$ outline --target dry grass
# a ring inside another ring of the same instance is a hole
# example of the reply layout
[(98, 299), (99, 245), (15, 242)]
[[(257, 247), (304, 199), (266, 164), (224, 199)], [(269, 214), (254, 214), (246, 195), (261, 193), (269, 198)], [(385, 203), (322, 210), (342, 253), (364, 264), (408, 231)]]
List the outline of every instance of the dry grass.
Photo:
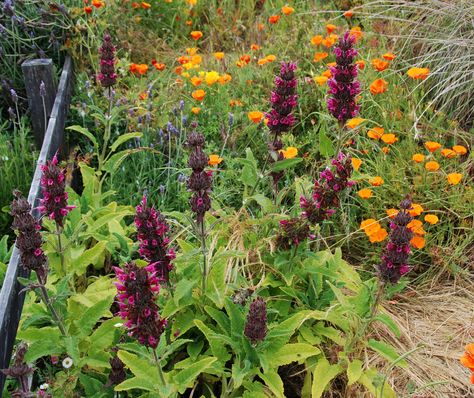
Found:
[[(400, 354), (414, 350), (407, 358), (409, 366), (406, 370), (398, 368), (391, 371), (388, 379), (393, 386), (399, 397), (448, 398), (474, 397), (474, 387), (469, 381), (470, 374), (459, 362), (465, 346), (474, 340), (474, 290), (470, 281), (456, 282), (447, 281), (437, 286), (420, 286), (414, 291), (393, 302), (387, 303), (386, 310), (396, 322), (401, 332), (401, 338), (396, 338), (394, 334), (382, 325), (378, 324), (375, 331), (382, 338), (396, 347)], [(369, 360), (372, 365), (383, 366), (379, 356), (370, 354)]]

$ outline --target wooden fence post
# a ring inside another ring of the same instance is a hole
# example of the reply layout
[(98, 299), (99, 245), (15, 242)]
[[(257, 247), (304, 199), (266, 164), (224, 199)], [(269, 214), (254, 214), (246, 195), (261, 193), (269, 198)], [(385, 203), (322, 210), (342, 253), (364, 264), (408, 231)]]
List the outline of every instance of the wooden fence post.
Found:
[[(33, 207), (32, 213), (35, 218), (39, 218), (37, 207), (41, 196), (41, 188), (40, 183), (42, 172), (40, 167), (59, 150), (64, 139), (64, 128), (72, 94), (73, 76), (73, 67), (71, 58), (67, 57), (64, 63), (57, 94), (47, 127), (28, 197), (28, 201)], [(22, 311), (25, 293), (20, 291), (24, 288), (18, 281), (19, 276), (24, 277), (29, 274), (21, 266), (19, 252), (15, 245), (6, 273), (4, 282), (0, 292), (0, 369), (4, 369), (9, 367), (13, 348)], [(0, 398), (2, 397), (5, 380), (5, 375), (0, 372)]]
[[(51, 59), (35, 59), (26, 61), (22, 64), (22, 68), (28, 100), (30, 115), (36, 145), (39, 150), (42, 145), (48, 122), (50, 116), (52, 111), (56, 95), (56, 86), (53, 71), (53, 63)], [(44, 87), (40, 88), (44, 82)]]

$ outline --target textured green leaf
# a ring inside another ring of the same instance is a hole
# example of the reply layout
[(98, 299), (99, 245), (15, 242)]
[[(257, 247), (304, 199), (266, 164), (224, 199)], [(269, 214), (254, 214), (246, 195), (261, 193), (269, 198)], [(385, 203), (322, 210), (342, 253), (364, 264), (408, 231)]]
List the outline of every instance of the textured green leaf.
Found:
[(390, 362), (391, 364), (396, 362), (396, 366), (404, 368), (408, 367), (406, 360), (398, 360), (399, 355), (394, 348), (390, 345), (381, 341), (373, 339), (369, 339), (368, 346)]
[(97, 140), (93, 134), (87, 129), (81, 126), (77, 125), (73, 125), (66, 128), (68, 130), (76, 131), (77, 132), (87, 137), (93, 144), (95, 149), (97, 150), (98, 148), (98, 144)]
[(276, 172), (288, 169), (294, 167), (298, 164), (304, 160), (301, 158), (290, 158), (292, 159), (288, 159), (280, 160), (274, 163), (269, 167), (272, 172)]
[(312, 398), (320, 398), (330, 383), (342, 370), (341, 365), (337, 364), (331, 365), (325, 357), (321, 357), (318, 361), (316, 368), (314, 370), (313, 375), (312, 394)]
[(88, 266), (92, 264), (94, 266), (104, 252), (106, 245), (106, 241), (100, 241), (95, 244), (91, 249), (85, 250), (82, 254), (79, 252), (74, 254), (76, 255), (71, 260), (70, 270), (78, 275), (81, 275), (85, 273)]
[(266, 372), (267, 373), (260, 375), (260, 376), (265, 383), (269, 388), (275, 395), (278, 398), (284, 398), (284, 388), (283, 383), (280, 376), (279, 376), (277, 372), (274, 371)]
[(178, 392), (182, 394), (188, 387), (192, 387), (194, 383), (196, 378), (207, 369), (218, 359), (214, 357), (206, 357), (196, 362), (184, 369), (178, 372), (173, 378), (178, 387)]
[(134, 389), (137, 389), (149, 391), (153, 391), (154, 389), (154, 385), (151, 380), (142, 378), (134, 377), (129, 379), (128, 379), (118, 385), (113, 389), (116, 391), (126, 391)]
[(356, 359), (349, 363), (347, 370), (348, 381), (348, 385), (351, 385), (358, 381), (361, 376), (363, 371), (362, 367), (364, 363), (360, 360)]
[(111, 146), (110, 145), (111, 152), (115, 152), (118, 147), (125, 142), (131, 139), (136, 138), (141, 138), (144, 134), (140, 132), (132, 132), (134, 133), (129, 133), (123, 134), (117, 138)]
[(123, 361), (125, 365), (136, 377), (147, 380), (154, 381), (158, 380), (159, 376), (158, 371), (155, 364), (150, 361), (146, 359), (141, 358), (136, 355), (124, 350), (118, 350), (117, 356)]
[(313, 346), (309, 344), (301, 343), (293, 343), (289, 344), (286, 344), (273, 354), (271, 356), (269, 361), (272, 366), (276, 367), (288, 364), (292, 362), (299, 361), (303, 360), (309, 357), (317, 355), (321, 352), (318, 348)]

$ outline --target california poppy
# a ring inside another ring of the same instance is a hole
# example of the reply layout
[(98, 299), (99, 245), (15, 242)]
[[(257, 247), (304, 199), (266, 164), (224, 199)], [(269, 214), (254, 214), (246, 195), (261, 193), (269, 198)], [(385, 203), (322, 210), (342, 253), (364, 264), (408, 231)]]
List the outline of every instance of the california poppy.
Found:
[(269, 17), (268, 22), (272, 24), (276, 24), (279, 20), (280, 19), (280, 15), (273, 15)]
[(439, 219), (436, 215), (432, 214), (427, 214), (424, 216), (424, 220), (430, 224), (433, 225), (437, 223), (438, 223)]
[(420, 163), (424, 161), (425, 157), (423, 154), (417, 153), (412, 156), (412, 160), (416, 162), (416, 163)]
[(365, 188), (358, 191), (358, 196), (362, 198), (363, 199), (369, 199), (373, 194), (372, 190), (367, 188)]
[(204, 99), (205, 95), (206, 94), (204, 90), (200, 89), (199, 89), (192, 92), (192, 98), (198, 101), (202, 101)]
[(373, 59), (371, 63), (374, 69), (375, 69), (378, 71), (383, 71), (388, 68), (389, 64), (389, 62), (388, 61), (384, 61), (380, 59), (376, 58), (377, 59)]
[(208, 164), (211, 166), (216, 166), (220, 164), (223, 160), (220, 156), (215, 154), (210, 154), (209, 157)]
[(412, 67), (407, 71), (407, 75), (413, 79), (417, 79), (422, 80), (426, 79), (426, 78), (429, 74), (430, 70), (428, 68), (424, 68)]
[(440, 166), (438, 162), (434, 161), (430, 161), (425, 164), (425, 169), (428, 171), (435, 171), (439, 170)]
[(379, 78), (380, 79), (376, 79), (370, 86), (370, 92), (375, 95), (384, 93), (387, 89), (388, 85), (388, 82), (384, 80)]
[(315, 54), (314, 57), (313, 61), (316, 62), (318, 62), (328, 57), (329, 54), (326, 52), (319, 52)]
[(195, 40), (199, 40), (203, 35), (204, 34), (200, 31), (192, 31), (190, 34), (193, 39)]
[(247, 113), (248, 117), (253, 123), (257, 124), (261, 121), (264, 116), (264, 115), (262, 112), (258, 111), (251, 111)]
[(295, 9), (293, 7), (286, 5), (284, 6), (283, 6), (281, 10), (283, 14), (289, 16), (287, 15), (292, 15), (290, 14), (294, 13)]
[(359, 158), (352, 157), (351, 160), (352, 165), (355, 170), (359, 170), (360, 167), (362, 163), (362, 160), (358, 159)]
[(441, 148), (442, 146), (440, 143), (432, 141), (427, 141), (429, 142), (425, 142), (425, 144), (424, 144), (426, 148), (429, 152), (434, 152)]
[(383, 127), (375, 126), (367, 132), (368, 137), (372, 139), (379, 140), (384, 134), (384, 129)]
[(373, 186), (380, 186), (384, 184), (384, 180), (379, 176), (375, 176), (369, 180), (369, 183)]
[(463, 175), (459, 173), (451, 173), (447, 175), (447, 180), (449, 184), (453, 185), (457, 185), (462, 179)]
[(366, 119), (358, 117), (357, 117), (355, 118), (350, 119), (346, 122), (346, 126), (352, 129), (353, 129), (360, 125)]
[(216, 60), (221, 60), (223, 59), (225, 54), (223, 53), (225, 52), (217, 52), (213, 53), (213, 54)]

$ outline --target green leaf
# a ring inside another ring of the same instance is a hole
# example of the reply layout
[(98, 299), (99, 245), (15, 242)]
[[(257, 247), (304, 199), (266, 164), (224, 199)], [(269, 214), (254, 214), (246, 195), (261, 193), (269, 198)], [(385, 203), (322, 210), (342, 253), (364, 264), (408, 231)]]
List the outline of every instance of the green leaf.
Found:
[(231, 357), (227, 350), (226, 345), (233, 347), (234, 343), (229, 337), (215, 332), (204, 324), (201, 320), (195, 319), (194, 323), (198, 328), (204, 335), (209, 343), (213, 355), (223, 362), (227, 361)]
[(178, 385), (178, 392), (182, 394), (188, 387), (192, 387), (196, 378), (207, 369), (218, 359), (214, 357), (206, 357), (196, 362), (184, 369), (180, 371), (173, 377), (173, 381)]
[(265, 214), (271, 213), (275, 211), (276, 208), (271, 199), (262, 194), (256, 194), (248, 198), (248, 201), (253, 200), (255, 200), (262, 209)]
[(123, 134), (117, 138), (117, 140), (110, 146), (111, 152), (115, 152), (118, 147), (123, 143), (131, 139), (136, 138), (141, 138), (144, 134), (140, 132), (132, 132), (134, 133), (129, 133)]
[(250, 148), (246, 148), (246, 159), (239, 159), (244, 165), (241, 174), (240, 179), (244, 185), (251, 187), (255, 186), (258, 180), (257, 173), (257, 163), (252, 152)]
[(319, 150), (322, 156), (327, 157), (334, 156), (335, 152), (333, 145), (330, 139), (328, 138), (323, 129), (321, 129), (319, 133)]
[(298, 164), (304, 160), (301, 158), (290, 158), (292, 159), (288, 159), (280, 160), (274, 163), (270, 166), (270, 171), (275, 172), (276, 172), (288, 169), (294, 167)]
[(390, 362), (391, 363), (396, 363), (396, 365), (403, 368), (408, 368), (408, 363), (404, 360), (398, 360), (399, 356), (395, 349), (390, 345), (386, 343), (373, 339), (369, 339), (368, 346)]
[(149, 360), (140, 358), (136, 355), (124, 350), (119, 350), (117, 355), (124, 363), (136, 377), (147, 380), (158, 380), (159, 378), (158, 371), (155, 365)]
[(348, 381), (348, 385), (351, 385), (358, 381), (361, 376), (363, 371), (362, 367), (364, 363), (360, 360), (356, 359), (349, 363), (347, 370)]
[(44, 356), (57, 355), (61, 354), (63, 351), (60, 347), (58, 341), (52, 340), (43, 340), (41, 341), (36, 341), (28, 346), (28, 350), (25, 356), (25, 360), (27, 363), (31, 363)]
[(323, 393), (330, 383), (342, 370), (341, 365), (337, 364), (331, 365), (325, 357), (321, 357), (318, 361), (313, 373), (312, 398), (318, 398), (322, 397)]
[(144, 149), (141, 148), (137, 148), (133, 149), (129, 149), (118, 152), (114, 154), (104, 163), (103, 168), (104, 171), (111, 173), (115, 172), (126, 158), (132, 154), (139, 152), (140, 152)]
[(83, 275), (86, 271), (87, 267), (92, 264), (92, 265), (96, 265), (96, 263), (104, 252), (106, 245), (107, 241), (101, 241), (96, 243), (93, 247), (83, 252), (70, 252), (75, 254), (71, 259), (70, 271), (74, 272), (77, 275)]
[(312, 356), (318, 355), (321, 352), (318, 348), (306, 343), (293, 343), (285, 345), (273, 354), (272, 355), (269, 360), (270, 364), (275, 367), (286, 365), (292, 362), (298, 362)]
[(274, 371), (270, 371), (260, 375), (261, 378), (272, 392), (279, 398), (284, 398), (284, 388), (283, 383), (280, 376), (279, 377), (278, 373)]
[(220, 309), (224, 306), (224, 302), (226, 293), (226, 283), (225, 279), (226, 277), (227, 261), (224, 259), (215, 260), (215, 256), (212, 265), (212, 266), (207, 279), (206, 296), (212, 300), (218, 309)]
[(134, 377), (129, 379), (128, 379), (118, 385), (113, 389), (116, 391), (126, 391), (134, 389), (144, 390), (149, 391), (153, 391), (154, 389), (154, 385), (149, 379)]
[(82, 315), (80, 319), (75, 320), (75, 323), (82, 335), (86, 336), (90, 334), (96, 324), (101, 318), (109, 316), (110, 312), (109, 310), (115, 297), (110, 295), (102, 300), (96, 303), (85, 311)]
[(68, 130), (70, 130), (78, 132), (90, 139), (93, 144), (95, 149), (98, 150), (98, 144), (97, 140), (93, 134), (87, 129), (81, 126), (77, 125), (73, 125), (66, 128)]
[(245, 319), (244, 315), (239, 307), (235, 304), (228, 297), (225, 303), (225, 308), (230, 320), (231, 330), (231, 337), (235, 339), (241, 338), (244, 329)]
[(271, 356), (277, 350), (278, 350), (286, 344), (297, 328), (309, 317), (310, 317), (313, 312), (308, 310), (304, 310), (297, 313), (292, 316), (271, 329), (267, 335), (265, 340), (266, 346), (266, 350)]
[(400, 338), (401, 334), (399, 329), (397, 325), (394, 321), (390, 316), (390, 315), (382, 313), (380, 313), (373, 319), (379, 321), (386, 325), (396, 336), (398, 338)]

